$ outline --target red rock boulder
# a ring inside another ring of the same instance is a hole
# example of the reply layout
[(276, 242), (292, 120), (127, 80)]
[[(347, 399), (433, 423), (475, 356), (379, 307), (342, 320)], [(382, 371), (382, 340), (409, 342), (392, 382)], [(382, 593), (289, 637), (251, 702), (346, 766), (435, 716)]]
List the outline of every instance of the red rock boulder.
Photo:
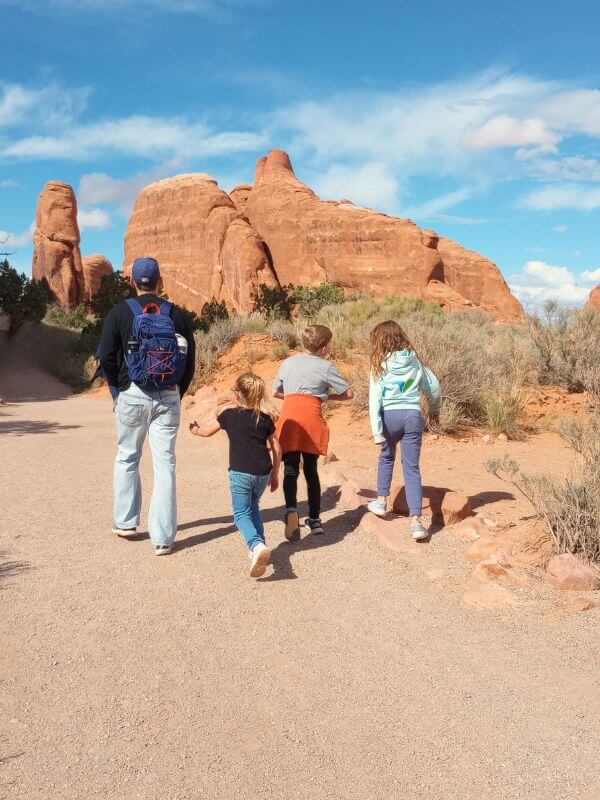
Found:
[(550, 559), (546, 569), (546, 573), (549, 580), (558, 590), (594, 590), (600, 585), (600, 570), (585, 563), (571, 553), (563, 553)]
[[(434, 522), (440, 522), (448, 526), (457, 523), (473, 514), (472, 507), (469, 498), (462, 494), (445, 488), (429, 486), (423, 486), (423, 503), (422, 508), (424, 516), (431, 516)], [(409, 511), (405, 487), (396, 485), (392, 487), (390, 501), (393, 512), (397, 514), (408, 515)]]
[(83, 288), (83, 302), (89, 303), (99, 290), (102, 277), (113, 273), (113, 267), (110, 261), (103, 255), (97, 253), (83, 257), (82, 262)]
[(32, 278), (42, 281), (47, 287), (52, 298), (61, 306), (74, 307), (83, 301), (84, 289), (83, 269), (80, 248), (80, 234), (77, 219), (77, 205), (75, 195), (71, 186), (65, 183), (52, 181), (47, 183), (38, 200), (36, 215), (36, 226), (33, 236), (34, 249), (32, 269)]
[(589, 299), (586, 304), (586, 308), (592, 309), (600, 312), (600, 284), (591, 291)]

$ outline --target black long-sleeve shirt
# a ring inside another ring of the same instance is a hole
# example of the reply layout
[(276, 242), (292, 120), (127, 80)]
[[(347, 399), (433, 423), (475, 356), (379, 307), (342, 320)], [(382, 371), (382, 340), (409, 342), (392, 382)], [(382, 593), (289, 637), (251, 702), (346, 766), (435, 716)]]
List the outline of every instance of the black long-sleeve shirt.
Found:
[[(126, 301), (122, 301), (111, 309), (103, 325), (97, 356), (110, 386), (117, 387), (120, 392), (129, 388), (131, 381), (124, 356), (125, 346), (132, 333), (134, 315)], [(186, 367), (184, 375), (179, 385), (181, 397), (185, 394), (193, 378), (195, 366), (195, 341), (189, 319), (180, 307), (173, 305), (170, 313), (176, 332), (184, 336), (188, 344)], [(159, 305), (165, 300), (153, 293), (146, 293), (136, 297), (143, 308), (150, 302)]]

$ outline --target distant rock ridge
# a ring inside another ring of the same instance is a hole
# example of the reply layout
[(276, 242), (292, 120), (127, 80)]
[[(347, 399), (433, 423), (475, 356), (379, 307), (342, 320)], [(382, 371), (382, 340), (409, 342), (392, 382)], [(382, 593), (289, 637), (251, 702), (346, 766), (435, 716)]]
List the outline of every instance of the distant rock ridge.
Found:
[(113, 271), (110, 261), (100, 254), (94, 254), (82, 259), (80, 248), (80, 233), (77, 218), (77, 203), (73, 188), (68, 184), (56, 181), (48, 182), (39, 197), (36, 212), (36, 226), (33, 236), (34, 249), (32, 269), (32, 277), (43, 282), (53, 300), (62, 306), (72, 308), (83, 302), (88, 302), (98, 290), (102, 276)]
[[(294, 174), (289, 156), (284, 150), (272, 150), (257, 162), (254, 184), (236, 186), (229, 194), (219, 187), (215, 179), (203, 173), (181, 174), (149, 184), (139, 193), (125, 236), (124, 272), (128, 275), (135, 257), (152, 256), (160, 262), (166, 292), (173, 301), (197, 312), (212, 298), (224, 301), (236, 312), (250, 311), (257, 286), (317, 285), (330, 280), (352, 292), (362, 291), (380, 299), (386, 295), (413, 296), (442, 306), (447, 312), (481, 309), (500, 322), (519, 322), (524, 316), (520, 303), (512, 294), (498, 267), (486, 258), (433, 231), (421, 229), (414, 222), (360, 207), (345, 199), (339, 202), (322, 200)], [(83, 290), (79, 275), (82, 270), (77, 229), (62, 293), (68, 305)], [(76, 203), (71, 189), (64, 184), (56, 184), (69, 189), (76, 227)], [(46, 263), (45, 242), (40, 238), (40, 259)], [(58, 269), (51, 263), (52, 269), (40, 270), (45, 275), (55, 275)]]
[(595, 310), (600, 312), (600, 284), (590, 292), (590, 296), (588, 301), (585, 307)]

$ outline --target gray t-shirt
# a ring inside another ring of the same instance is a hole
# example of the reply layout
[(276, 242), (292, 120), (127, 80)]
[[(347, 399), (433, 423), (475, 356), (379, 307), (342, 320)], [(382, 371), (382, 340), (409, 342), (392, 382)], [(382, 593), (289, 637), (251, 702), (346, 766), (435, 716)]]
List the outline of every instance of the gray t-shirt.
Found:
[(284, 395), (293, 394), (308, 394), (319, 398), (324, 402), (328, 397), (330, 387), (335, 394), (342, 394), (349, 388), (349, 384), (343, 379), (335, 366), (328, 361), (315, 355), (307, 354), (300, 354), (289, 357), (284, 361), (274, 382), (273, 391), (282, 391)]

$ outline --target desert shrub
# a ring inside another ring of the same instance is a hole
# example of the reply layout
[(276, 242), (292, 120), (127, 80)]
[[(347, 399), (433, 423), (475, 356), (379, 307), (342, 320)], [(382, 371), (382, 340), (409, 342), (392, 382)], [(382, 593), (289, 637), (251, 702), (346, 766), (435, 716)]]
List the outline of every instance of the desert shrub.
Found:
[(483, 394), (483, 407), (485, 415), (485, 425), (494, 434), (504, 434), (513, 440), (522, 437), (523, 429), (520, 419), (526, 405), (526, 395), (520, 385), (515, 386), (487, 389)]
[(293, 289), (292, 294), (296, 309), (299, 315), (309, 318), (314, 316), (325, 306), (329, 306), (342, 303), (345, 298), (343, 288), (336, 283), (326, 282), (317, 286), (298, 286)]
[(249, 317), (235, 316), (225, 319), (219, 319), (211, 326), (207, 332), (199, 331), (195, 332), (196, 352), (196, 360), (195, 373), (191, 389), (192, 393), (210, 381), (216, 368), (219, 357), (225, 353), (244, 334), (249, 332), (255, 322), (254, 315)]
[(278, 287), (271, 287), (265, 284), (260, 284), (257, 290), (252, 296), (253, 306), (253, 310), (260, 313), (271, 319), (275, 318), (290, 319), (295, 305), (294, 295), (293, 297), (294, 288), (291, 284), (286, 286)]
[(265, 350), (255, 345), (250, 344), (246, 346), (244, 355), (247, 364), (250, 368), (255, 364), (265, 358)]
[(218, 320), (225, 320), (229, 319), (229, 313), (224, 301), (220, 302), (213, 298), (203, 305), (200, 315), (198, 315), (193, 312), (187, 312), (190, 317), (193, 331), (199, 330), (207, 332), (211, 326)]
[(290, 348), (296, 348), (299, 343), (299, 338), (298, 333), (294, 325), (290, 321), (284, 320), (273, 320), (266, 326), (266, 331), (272, 338)]
[(288, 345), (284, 342), (277, 342), (272, 349), (272, 358), (278, 361), (287, 358), (290, 354), (290, 350)]
[(49, 324), (61, 328), (75, 330), (82, 330), (88, 325), (89, 321), (86, 307), (83, 303), (72, 309), (64, 308), (55, 303), (49, 306), (43, 321)]
[(267, 331), (268, 321), (264, 314), (258, 312), (254, 312), (249, 315), (244, 317), (245, 332), (250, 333), (263, 334)]
[(591, 310), (566, 309), (551, 301), (545, 307), (544, 316), (533, 315), (528, 318), (526, 328), (532, 348), (540, 381), (544, 383), (561, 385), (572, 391), (581, 391), (584, 387), (583, 379), (584, 373), (600, 359), (600, 315)]
[(45, 315), (48, 302), (48, 296), (46, 290), (41, 282), (29, 278), (23, 273), (18, 273), (16, 269), (12, 268), (6, 259), (0, 262), (0, 309), (10, 317), (10, 333), (14, 333), (25, 321), (40, 322)]
[(123, 300), (136, 296), (136, 291), (125, 276), (120, 271), (116, 271), (110, 274), (102, 276), (98, 291), (92, 299), (90, 303), (90, 309), (99, 321), (103, 322), (112, 307)]

